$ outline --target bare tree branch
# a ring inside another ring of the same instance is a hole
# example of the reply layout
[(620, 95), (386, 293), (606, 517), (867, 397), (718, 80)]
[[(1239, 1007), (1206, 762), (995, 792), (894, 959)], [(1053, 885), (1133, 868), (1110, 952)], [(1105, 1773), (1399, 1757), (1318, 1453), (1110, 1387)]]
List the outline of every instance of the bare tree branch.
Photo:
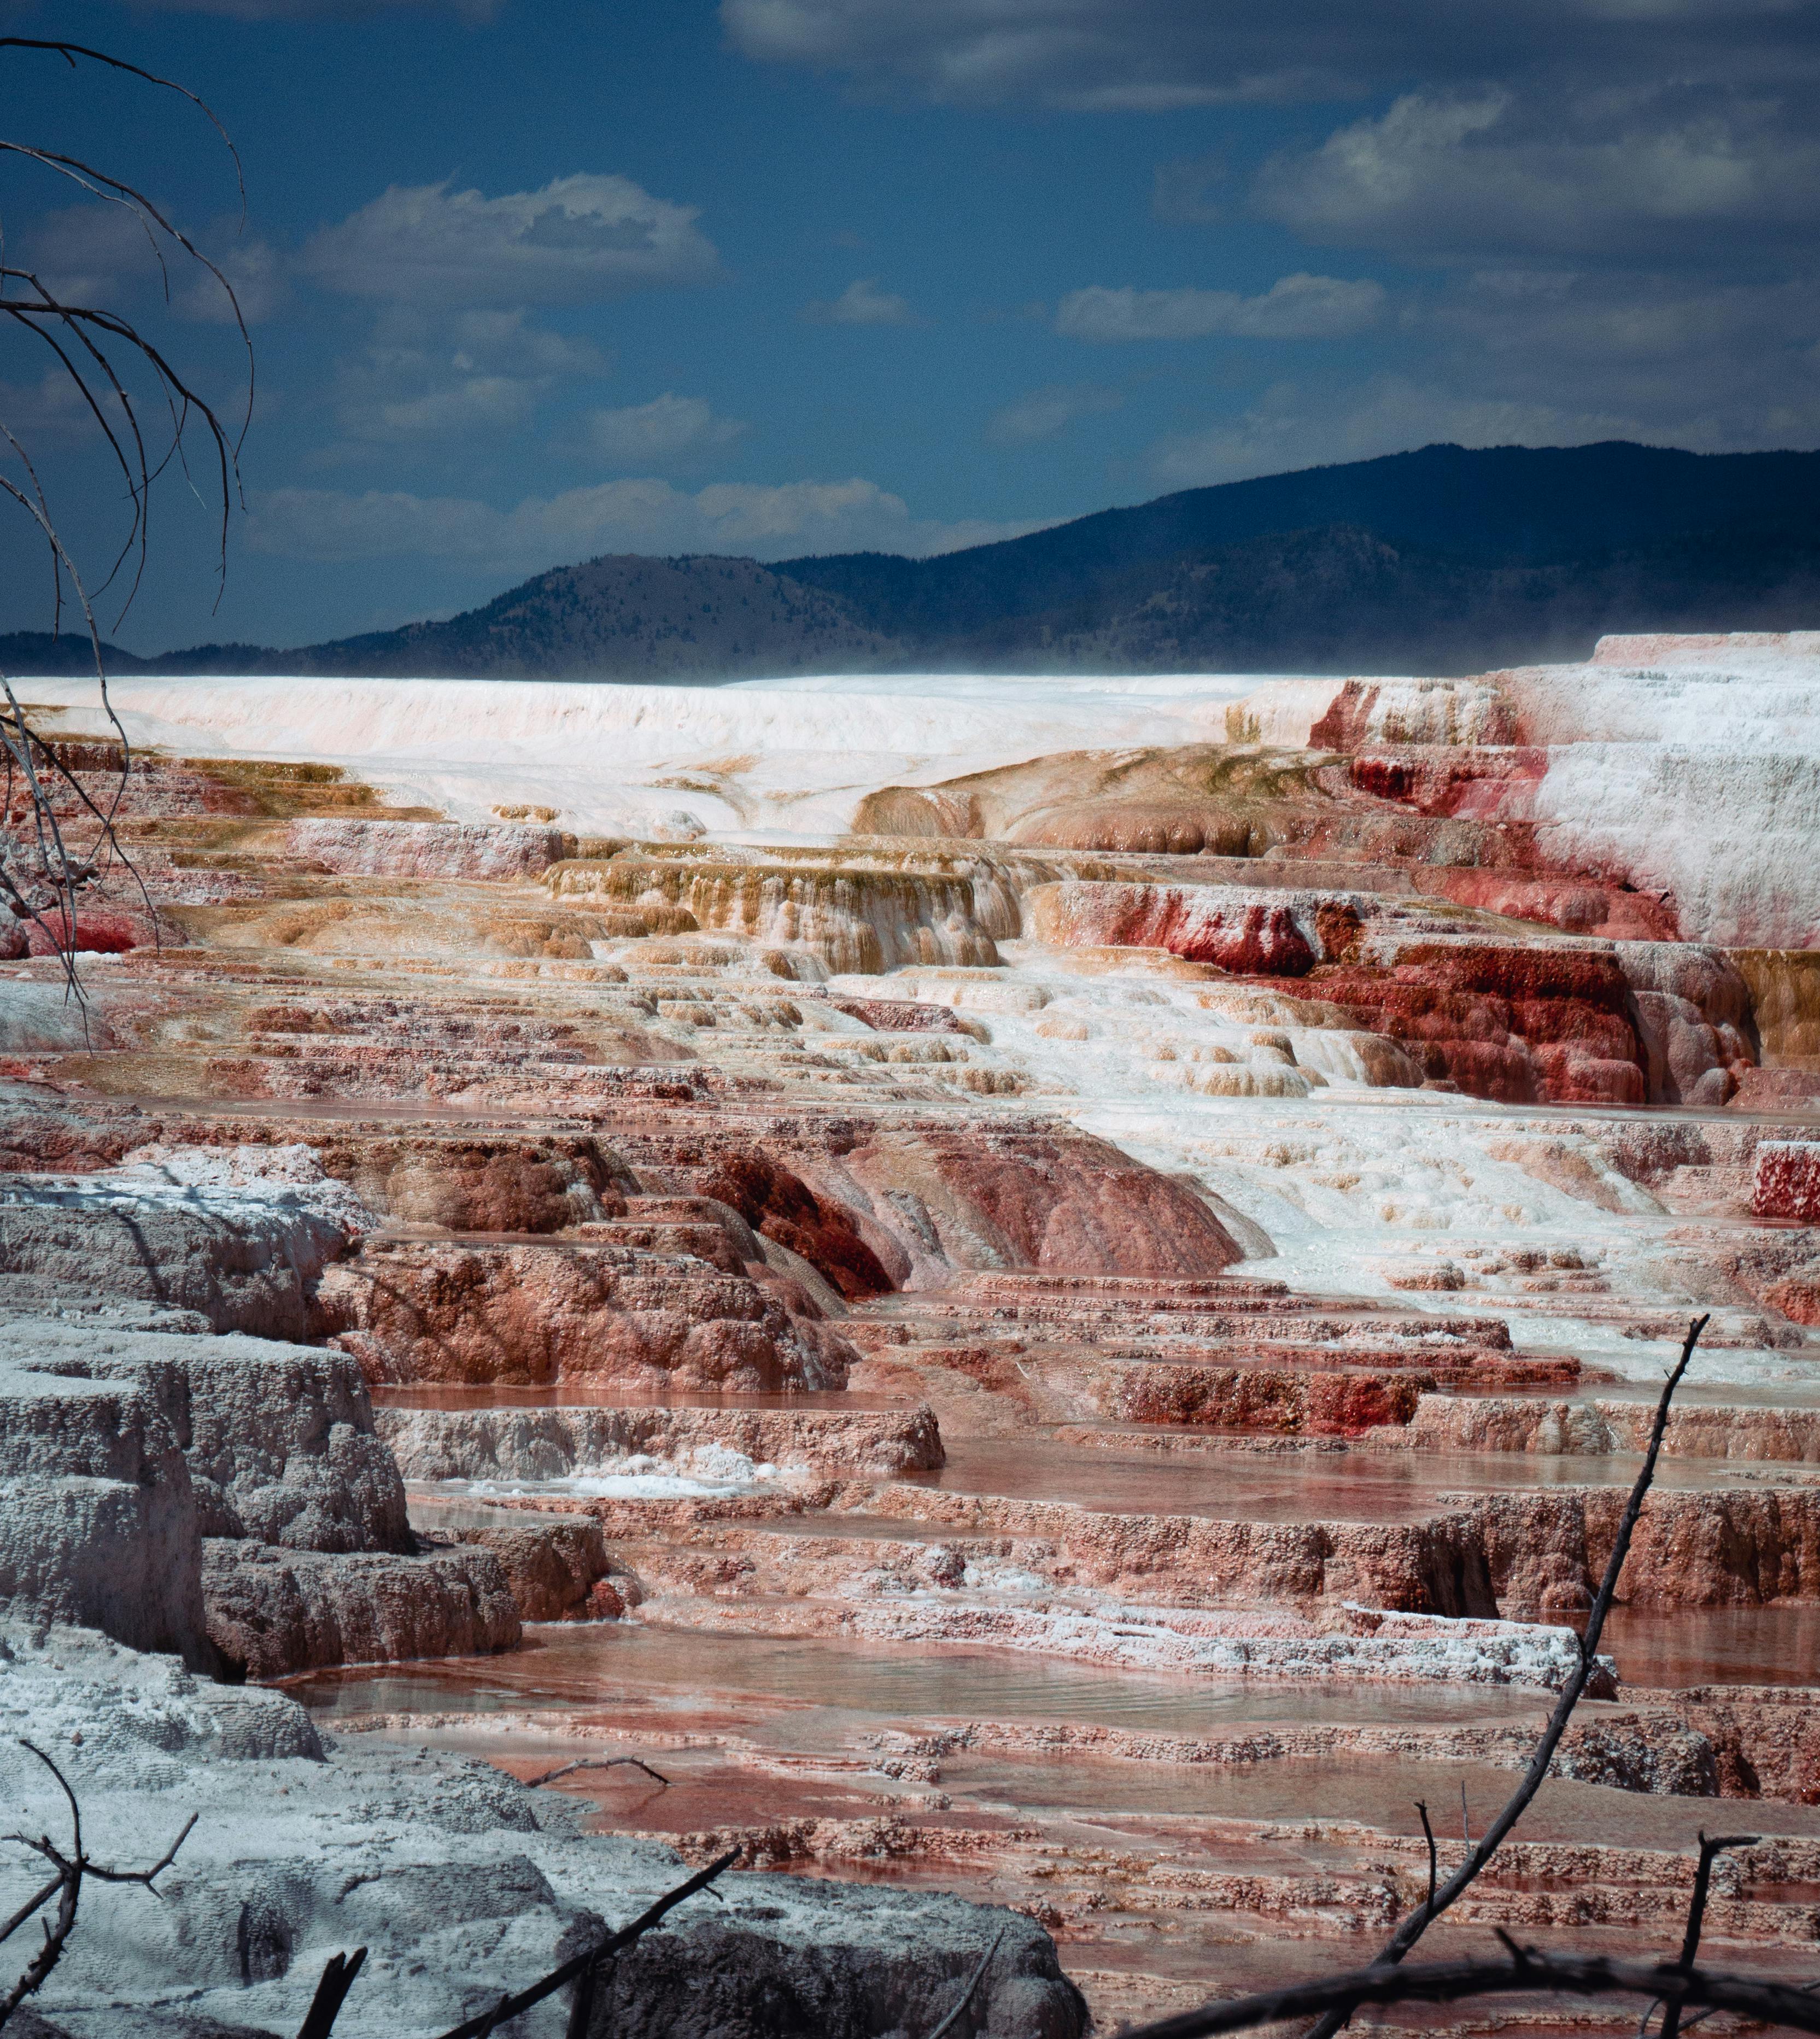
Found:
[[(0, 824), (0, 904), (36, 926), (50, 951), (61, 958), (67, 993), (85, 1007), (83, 985), (73, 959), (79, 944), (77, 890), (118, 861), (135, 882), (157, 932), (157, 917), (142, 876), (121, 845), (115, 826), (132, 765), (131, 746), (110, 698), (93, 597), (112, 586), (129, 558), (135, 561), (115, 628), (135, 599), (147, 565), (152, 485), (174, 461), (189, 480), (186, 439), (200, 428), (211, 444), (218, 513), (217, 606), (225, 585), (230, 518), (241, 496), (237, 458), (252, 415), (256, 374), (250, 337), (238, 297), (224, 271), (146, 191), (105, 168), (58, 148), (0, 135), (0, 155), (30, 163), (129, 216), (144, 234), (170, 300), (169, 248), (207, 272), (221, 288), (247, 355), (246, 411), (232, 435), (213, 404), (146, 332), (114, 309), (67, 302), (34, 271), (7, 264), (0, 243), (0, 318), (48, 347), (55, 370), (95, 425), (126, 488), (126, 530), (110, 567), (92, 592), (59, 532), (48, 497), (28, 446), (0, 419), (0, 441), (24, 470), (25, 487), (0, 473), (0, 495), (25, 511), (48, 549), (54, 635), (61, 632), (66, 587), (79, 609), (93, 655), (101, 707), (121, 746), (119, 780), (104, 811), (30, 724), (9, 684), (0, 738), (6, 755), (7, 807)], [(189, 88), (106, 52), (62, 39), (0, 36), (0, 52), (51, 55), (73, 70), (88, 62), (176, 94), (195, 104), (222, 137), (234, 166), (244, 226), (246, 196), (241, 164), (230, 137), (214, 111)], [(63, 787), (97, 825), (96, 843), (84, 853), (66, 844), (53, 795)], [(161, 453), (148, 445), (131, 382), (147, 379), (169, 418), (169, 440)], [(13, 836), (10, 818), (14, 773), (23, 780), (31, 816), (22, 841)]]
[(329, 2039), (333, 2023), (353, 1982), (365, 1962), (367, 1950), (363, 1946), (351, 1956), (336, 1952), (325, 1965), (297, 2039)]
[(1512, 1951), (1506, 1960), (1469, 1959), (1426, 1965), (1397, 1965), (1381, 1961), (1367, 1969), (1206, 2006), (1124, 2032), (1120, 2039), (1203, 2039), (1318, 2013), (1344, 2021), (1361, 2007), (1410, 2003), (1446, 2003), (1478, 1996), (1557, 1993), (1586, 1996), (1646, 1995), (1679, 2007), (1703, 2007), (1811, 2033), (1820, 2033), (1820, 1998), (1808, 1990), (1717, 1971), (1613, 1961), (1606, 1957), (1550, 1954), (1506, 1940)]
[(544, 1786), (568, 1775), (583, 1771), (609, 1769), (623, 1766), (636, 1768), (666, 1787), (671, 1781), (636, 1756), (624, 1756), (607, 1759), (583, 1759), (570, 1762), (523, 1781), (531, 1788)]
[(440, 2039), (481, 2039), (499, 2024), (515, 2017), (632, 1945), (658, 1923), (674, 1908), (708, 1886), (737, 1860), (743, 1851), (737, 1846), (658, 1900), (638, 1918), (596, 1946), (561, 1965), (525, 1992), (503, 1999), (494, 2010), (470, 2019), (440, 2035)]
[(929, 2035), (929, 2039), (943, 2039), (965, 2012), (1003, 1938), (1005, 1929), (1001, 1927), (988, 1946), (971, 1973), (960, 1998)]
[[(1545, 1779), (1556, 1749), (1595, 1667), (1598, 1646), (1643, 1506), (1653, 1480), (1674, 1393), (1687, 1369), (1709, 1317), (1703, 1316), (1691, 1323), (1678, 1361), (1666, 1380), (1655, 1414), (1644, 1461), (1631, 1490), (1579, 1650), (1579, 1665), (1564, 1688), (1519, 1784), (1455, 1873), (1433, 1896), (1405, 1916), (1384, 1947), (1379, 1961), (1392, 1966), (1402, 1961), (1432, 1921), (1453, 1904), (1480, 1874), (1534, 1798)], [(1307, 2039), (1334, 2039), (1350, 2012), (1328, 2007), (1307, 2034)]]
[(55, 1918), (44, 1926), (44, 1940), (15, 1984), (0, 1993), (0, 2026), (3, 2026), (25, 1998), (38, 1991), (55, 1969), (76, 1923), (82, 1885), (85, 1878), (119, 1884), (137, 1884), (155, 1891), (155, 1879), (169, 1866), (197, 1821), (192, 1814), (160, 1861), (144, 1870), (124, 1870), (99, 1864), (89, 1857), (83, 1844), (80, 1802), (63, 1771), (44, 1751), (27, 1739), (20, 1743), (50, 1771), (69, 1805), (72, 1826), (70, 1850), (66, 1855), (45, 1836), (35, 1838), (20, 1832), (4, 1836), (42, 1857), (52, 1866), (56, 1874), (0, 1931), (2, 1942), (55, 1896), (59, 1899)]
[(1438, 1875), (1438, 1856), (1436, 1843), (1426, 1802), (1417, 1801), (1416, 1808), (1420, 1817), (1427, 1849), (1427, 1886), (1425, 1902), (1432, 1908), (1436, 1892)]

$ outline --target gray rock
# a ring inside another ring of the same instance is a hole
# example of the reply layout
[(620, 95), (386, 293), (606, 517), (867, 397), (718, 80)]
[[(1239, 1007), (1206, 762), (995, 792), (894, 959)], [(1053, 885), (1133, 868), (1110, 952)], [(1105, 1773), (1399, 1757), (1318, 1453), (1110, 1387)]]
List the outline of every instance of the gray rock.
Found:
[(373, 1662), (489, 1652), (515, 1647), (521, 1639), (521, 1616), (504, 1568), (493, 1551), (465, 1543), (416, 1557), (385, 1554), (328, 1555), (279, 1549), (252, 1541), (209, 1539), (203, 1544), (202, 1581), (207, 1634), (232, 1675), (268, 1679), (347, 1662)]
[(269, 1338), (302, 1338), (310, 1329), (310, 1293), (317, 1277), (372, 1221), (372, 1215), (343, 1184), (329, 1180), (303, 1148), (215, 1150), (154, 1147), (140, 1150), (123, 1167), (76, 1175), (14, 1175), (0, 1184), (0, 1269), (13, 1289), (45, 1301), (67, 1299), (83, 1304), (99, 1296), (196, 1312), (216, 1331), (241, 1331)]
[[(667, 1847), (582, 1832), (583, 1809), (556, 1795), (532, 1792), (488, 1765), (356, 1736), (317, 1753), (303, 1711), (279, 1693), (205, 1687), (168, 1659), (140, 1657), (90, 1635), (54, 1630), (38, 1646), (14, 1629), (0, 1680), (0, 1797), (31, 1831), (63, 1832), (67, 1813), (52, 1782), (17, 1745), (26, 1732), (55, 1752), (84, 1801), (89, 1843), (101, 1860), (138, 1866), (157, 1859), (192, 1812), (199, 1821), (155, 1897), (132, 1886), (89, 1885), (70, 1949), (36, 2010), (68, 2039), (117, 2039), (122, 2031), (197, 2039), (218, 2026), (294, 2033), (328, 1957), (367, 1945), (368, 1960), (336, 2023), (336, 2039), (427, 2039), (528, 1984), (602, 1931), (628, 1922), (688, 1872)], [(810, 2030), (838, 2039), (914, 2038), (933, 2028), (996, 1934), (1005, 1933), (963, 2030), (995, 2039), (1078, 2039), (1085, 2020), (1046, 1935), (1027, 1919), (941, 1896), (782, 1876), (733, 1874), (723, 1879), (724, 1900), (692, 1899), (616, 1969), (597, 2008), (595, 2033), (777, 2038)], [(568, 2006), (559, 1995), (514, 2026), (514, 2039), (560, 2039)], [(0, 1912), (21, 1901), (29, 1871), (0, 1854)]]

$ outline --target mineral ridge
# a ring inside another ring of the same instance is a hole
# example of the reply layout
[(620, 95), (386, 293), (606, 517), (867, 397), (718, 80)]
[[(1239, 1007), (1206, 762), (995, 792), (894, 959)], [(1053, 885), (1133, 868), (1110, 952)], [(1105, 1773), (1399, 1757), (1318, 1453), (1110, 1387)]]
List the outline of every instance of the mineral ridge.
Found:
[[(1417, 1798), (1482, 1826), (1522, 1764), (1607, 1557), (1662, 1373), (1694, 1312), (1712, 1318), (1628, 1565), (1596, 1680), (1521, 1836), (1430, 1941), (1443, 1953), (1497, 1925), (1624, 1952), (1678, 1942), (1696, 1830), (1732, 1798), (1763, 1840), (1721, 1859), (1706, 1932), (1727, 1959), (1803, 1979), (1820, 1922), (1820, 635), (1604, 640), (1589, 664), (1445, 680), (830, 678), (709, 688), (127, 678), (114, 693), (136, 746), (115, 864), (65, 927), (18, 930), (0, 958), (0, 1787), (33, 1832), (58, 1818), (55, 1787), (11, 1737), (40, 1739), (78, 1788), (98, 1855), (147, 1860), (199, 1815), (161, 1892), (92, 1887), (71, 1949), (34, 2008), (53, 2034), (292, 2033), (332, 1952), (371, 1950), (336, 2031), (413, 2039), (481, 2011), (735, 1842), (741, 1866), (614, 1969), (595, 2031), (918, 2039), (993, 1950), (959, 2029), (996, 2039), (1058, 2039), (1282, 1976), (1284, 1964), (1351, 1965), (1423, 1888)], [(36, 682), (36, 708), (82, 788), (112, 795), (119, 754), (75, 682)], [(63, 996), (55, 935), (78, 947), (84, 1004)], [(29, 1886), (23, 1859), (0, 1866), (0, 1910)], [(557, 2001), (513, 2029), (554, 2039)]]

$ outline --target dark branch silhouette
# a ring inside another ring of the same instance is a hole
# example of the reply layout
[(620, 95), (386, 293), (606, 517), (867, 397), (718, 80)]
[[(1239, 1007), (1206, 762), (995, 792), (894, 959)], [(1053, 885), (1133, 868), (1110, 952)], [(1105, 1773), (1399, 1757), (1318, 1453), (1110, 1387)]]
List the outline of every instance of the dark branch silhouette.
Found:
[(3, 1837), (39, 1855), (53, 1866), (54, 1875), (0, 1927), (0, 1943), (7, 1939), (55, 1897), (58, 1903), (54, 1919), (44, 1922), (44, 1939), (14, 1984), (0, 1992), (0, 2026), (3, 2026), (27, 1997), (36, 1992), (55, 1970), (76, 1924), (83, 1883), (87, 1879), (118, 1884), (136, 1884), (155, 1891), (155, 1878), (169, 1867), (197, 1821), (192, 1814), (160, 1860), (145, 1870), (126, 1870), (100, 1864), (87, 1854), (83, 1840), (80, 1802), (64, 1773), (48, 1755), (28, 1740), (20, 1744), (49, 1771), (69, 1804), (73, 1836), (66, 1854), (45, 1836), (34, 1837), (19, 1832)]
[(943, 2039), (964, 2014), (1004, 1937), (1004, 1928), (1001, 1928), (988, 1946), (974, 1969), (959, 1999), (929, 2035), (929, 2039)]
[[(1563, 1736), (1595, 1669), (1597, 1649), (1643, 1505), (1652, 1483), (1674, 1393), (1685, 1373), (1709, 1317), (1704, 1315), (1691, 1323), (1678, 1360), (1666, 1381), (1655, 1411), (1643, 1463), (1632, 1486), (1583, 1635), (1579, 1638), (1578, 1665), (1561, 1692), (1520, 1783), (1452, 1877), (1400, 1923), (1379, 1956), (1379, 1963), (1392, 1965), (1402, 1962), (1433, 1920), (1452, 1906), (1479, 1876), (1541, 1789)], [(1335, 2006), (1325, 2007), (1306, 2039), (1334, 2039), (1351, 2012)]]
[[(60, 633), (66, 600), (78, 608), (93, 660), (101, 707), (120, 745), (120, 770), (113, 796), (104, 811), (27, 716), (9, 679), (0, 674), (7, 712), (0, 716), (0, 749), (6, 757), (5, 827), (0, 827), (0, 905), (35, 927), (63, 963), (66, 989), (80, 1003), (84, 991), (72, 958), (79, 946), (78, 896), (118, 864), (133, 879), (149, 913), (152, 902), (114, 827), (133, 759), (130, 743), (110, 699), (95, 600), (134, 562), (115, 628), (135, 599), (147, 564), (152, 486), (173, 461), (188, 478), (187, 442), (197, 429), (207, 435), (218, 507), (218, 603), (225, 579), (229, 522), (239, 496), (238, 451), (250, 420), (254, 388), (252, 344), (239, 299), (226, 274), (146, 192), (108, 169), (66, 152), (0, 135), (0, 155), (29, 162), (130, 216), (146, 237), (169, 301), (169, 253), (202, 268), (220, 288), (247, 353), (246, 412), (232, 432), (196, 382), (133, 321), (108, 306), (68, 302), (36, 271), (6, 263), (0, 240), (0, 317), (48, 350), (53, 369), (95, 425), (126, 488), (127, 529), (107, 573), (92, 590), (62, 537), (30, 449), (0, 417), (0, 459), (10, 456), (23, 480), (0, 470), (0, 495), (27, 517), (47, 552), (51, 583), (53, 636)], [(188, 88), (97, 49), (63, 40), (3, 36), (0, 52), (60, 56), (72, 70), (91, 63), (174, 93), (197, 107), (222, 137), (233, 163), (244, 223), (245, 189), (237, 152), (215, 112)], [(156, 405), (165, 412), (169, 437), (161, 450), (148, 442), (131, 384), (135, 378), (149, 380)], [(65, 840), (59, 803), (97, 824), (93, 842), (76, 850)], [(29, 825), (21, 837), (10, 827), (16, 780), (23, 783)]]
[(634, 1767), (667, 1787), (671, 1780), (636, 1756), (623, 1756), (612, 1758), (590, 1758), (572, 1761), (525, 1780), (528, 1787), (542, 1786), (577, 1771), (608, 1769), (617, 1767)]
[(1613, 1961), (1607, 1957), (1552, 1954), (1499, 1935), (1509, 1952), (1506, 1959), (1481, 1958), (1419, 1965), (1378, 1962), (1370, 1968), (1209, 2005), (1124, 2032), (1121, 2039), (1203, 2039), (1318, 2013), (1343, 2022), (1360, 2007), (1410, 2003), (1448, 2003), (1478, 1996), (1557, 1993), (1584, 1996), (1642, 1995), (1680, 2007), (1702, 2007), (1811, 2033), (1820, 2033), (1820, 1997), (1805, 1989), (1718, 1971)]

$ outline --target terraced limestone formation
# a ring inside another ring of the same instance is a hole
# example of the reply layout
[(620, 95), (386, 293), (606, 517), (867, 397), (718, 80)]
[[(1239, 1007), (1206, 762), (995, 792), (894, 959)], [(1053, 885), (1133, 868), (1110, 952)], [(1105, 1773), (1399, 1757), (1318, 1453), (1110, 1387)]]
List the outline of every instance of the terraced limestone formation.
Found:
[[(0, 963), (0, 1589), (34, 1705), (99, 1708), (98, 1811), (154, 1824), (188, 1783), (225, 1809), (256, 1760), (298, 1809), (275, 1827), (256, 1902), (224, 1809), (160, 1985), (211, 2016), (291, 2030), (321, 1957), (340, 1944), (322, 1876), (377, 1791), (392, 1810), (371, 1873), (429, 1876), (346, 2029), (414, 2030), (397, 1980), (435, 1953), (443, 2022), (536, 1966), (583, 1912), (747, 1849), (718, 1921), (704, 1916), (652, 1953), (614, 2012), (636, 2030), (752, 2016), (765, 1990), (823, 2030), (880, 2035), (937, 2022), (1010, 1906), (1021, 1916), (982, 1982), (972, 2029), (1067, 2036), (1281, 1976), (1286, 1962), (1349, 1965), (1419, 1896), (1427, 1870), (1414, 1802), (1483, 1827), (1526, 1759), (1609, 1550), (1662, 1373), (1694, 1311), (1711, 1314), (1606, 1632), (1609, 1662), (1517, 1843), (1431, 1938), (1438, 1953), (1494, 1925), (1628, 1954), (1671, 1947), (1697, 1830), (1746, 1798), (1762, 1840), (1723, 1859), (1708, 1937), (1732, 1964), (1804, 1979), (1820, 1932), (1820, 638), (1605, 640), (1589, 666), (1423, 681), (816, 681), (712, 688), (128, 680), (118, 690), (136, 742), (121, 832), (151, 899), (112, 869), (78, 913), (85, 1009), (59, 990), (60, 962), (23, 934)], [(102, 1978), (139, 1941), (123, 1902), (45, 2003), (71, 2033), (104, 2027)], [(75, 685), (38, 683), (72, 769), (97, 787), (115, 762)], [(161, 1771), (122, 1710), (150, 1707), (192, 1756)], [(463, 1952), (435, 1940), (438, 1905), (476, 1924)], [(697, 1961), (713, 1993), (686, 2016), (678, 1976)]]

